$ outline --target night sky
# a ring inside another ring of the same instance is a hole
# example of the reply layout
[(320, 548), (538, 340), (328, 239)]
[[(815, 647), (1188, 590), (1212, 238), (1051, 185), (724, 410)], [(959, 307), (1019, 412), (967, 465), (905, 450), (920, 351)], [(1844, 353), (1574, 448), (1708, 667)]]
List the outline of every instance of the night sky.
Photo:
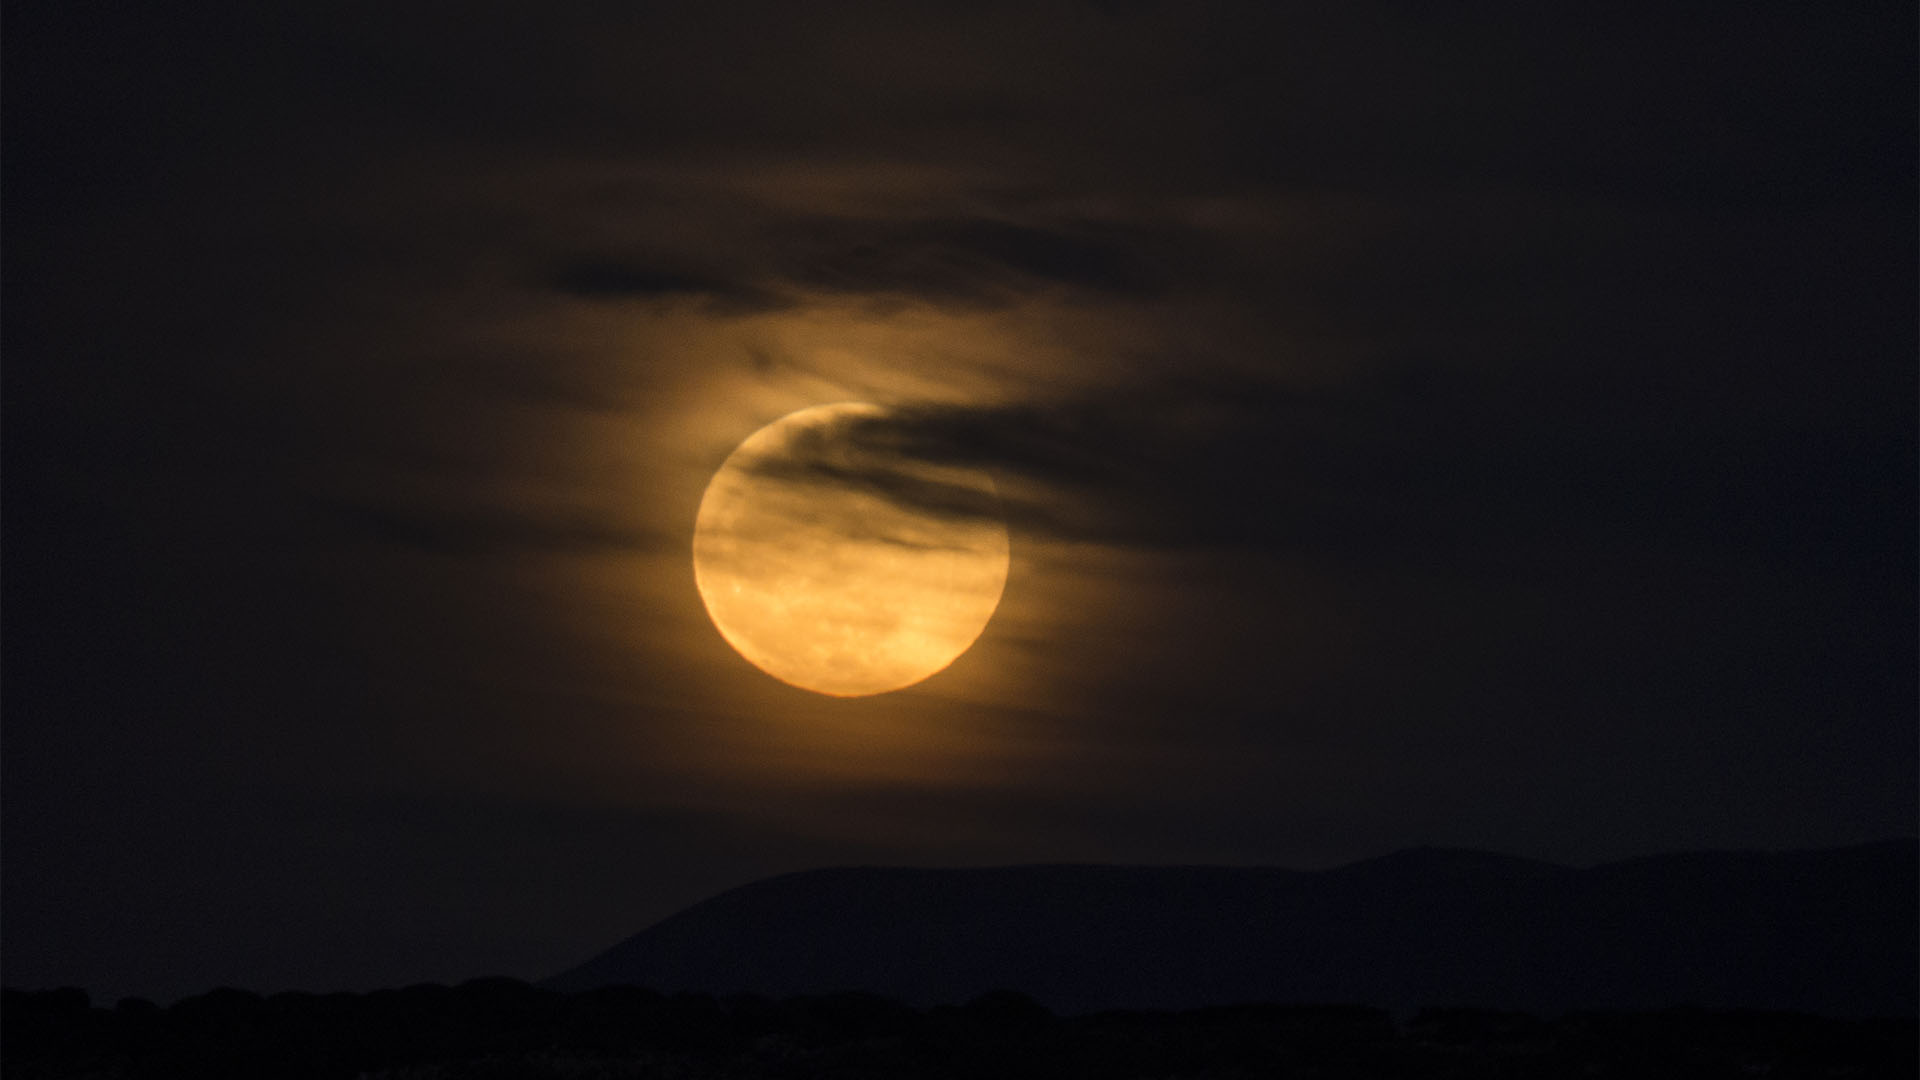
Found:
[[(4, 16), (4, 979), (164, 1000), (220, 985), (317, 991), (556, 972), (694, 901), (765, 875), (820, 866), (1101, 862), (1326, 867), (1419, 845), (1466, 846), (1581, 865), (1662, 850), (1827, 847), (1916, 832), (1916, 693), (1916, 21), (1914, 4), (918, 3), (382, 3), (9, 3)], [(973, 649), (923, 684), (866, 699), (824, 698), (770, 679), (727, 647), (695, 592), (689, 546), (704, 484), (741, 439), (793, 409), (854, 399), (896, 407), (879, 444), (903, 459), (986, 468), (1002, 492), (1014, 559), (1001, 607)]]

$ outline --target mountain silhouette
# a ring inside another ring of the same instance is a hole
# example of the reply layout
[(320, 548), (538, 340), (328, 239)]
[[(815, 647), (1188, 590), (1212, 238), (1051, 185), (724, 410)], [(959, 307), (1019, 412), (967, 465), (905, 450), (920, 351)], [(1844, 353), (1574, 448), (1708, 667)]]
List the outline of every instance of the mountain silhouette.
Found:
[(791, 873), (730, 890), (674, 915), (546, 983), (564, 991), (627, 983), (664, 991), (787, 995), (864, 991), (923, 1005), (962, 1002), (994, 989), (1017, 989), (1055, 1010), (1184, 1009), (1245, 1002), (1358, 1002), (1398, 1009), (1454, 1005), (1551, 1013), (1577, 1009), (1754, 1008), (1855, 1016), (1912, 1016), (1920, 1006), (1919, 952), (1920, 842), (1904, 840), (1831, 850), (1783, 853), (1709, 852), (1640, 858), (1583, 869), (1475, 851), (1423, 848), (1317, 872), (1256, 868), (1067, 865), (974, 869), (848, 868)]

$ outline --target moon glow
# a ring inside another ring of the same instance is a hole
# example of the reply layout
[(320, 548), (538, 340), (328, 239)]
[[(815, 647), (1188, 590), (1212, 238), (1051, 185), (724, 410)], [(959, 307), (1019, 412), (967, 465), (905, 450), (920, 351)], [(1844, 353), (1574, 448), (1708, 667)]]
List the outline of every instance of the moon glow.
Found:
[(887, 416), (879, 406), (843, 402), (804, 409), (770, 423), (740, 444), (709, 482), (698, 511), (693, 542), (694, 577), (706, 609), (725, 640), (754, 666), (791, 685), (831, 696), (864, 696), (904, 688), (945, 668), (977, 639), (998, 606), (1009, 568), (1008, 536), (990, 478), (979, 469), (906, 462), (861, 448), (848, 434), (860, 421)]

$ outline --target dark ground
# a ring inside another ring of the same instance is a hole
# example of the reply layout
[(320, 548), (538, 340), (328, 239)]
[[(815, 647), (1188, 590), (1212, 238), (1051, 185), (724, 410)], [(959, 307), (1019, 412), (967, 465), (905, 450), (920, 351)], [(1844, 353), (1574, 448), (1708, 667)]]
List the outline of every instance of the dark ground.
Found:
[(1384, 1010), (1361, 1006), (1248, 1005), (1181, 1012), (1113, 1012), (1061, 1017), (1017, 993), (996, 992), (962, 1005), (921, 1010), (868, 994), (789, 998), (668, 996), (625, 986), (564, 995), (505, 978), (448, 986), (427, 985), (362, 994), (257, 994), (225, 988), (162, 1007), (136, 998), (94, 1008), (81, 990), (4, 993), (4, 1071), (11, 1080), (60, 1077), (515, 1078), (964, 1078), (1541, 1077), (1912, 1077), (1916, 1070), (1916, 1019), (1839, 1020), (1803, 1014), (1683, 1009), (1638, 1013), (1571, 1013), (1552, 1019), (1512, 1012), (1433, 1008), (1398, 1021)]
[(844, 868), (814, 870), (754, 882), (703, 901), (542, 984), (558, 991), (635, 984), (669, 993), (756, 994), (774, 999), (858, 989), (921, 1007), (967, 1000), (1013, 986), (1056, 1012), (1071, 1016), (1118, 1009), (1176, 1012), (1255, 1001), (1366, 1002), (1406, 1017), (1427, 1006), (1460, 1004), (1559, 1015), (1578, 1010), (1646, 1011), (1674, 1006), (1802, 1012), (1835, 1017), (1910, 1016), (1920, 1010), (1915, 896), (1920, 894), (1920, 846), (1908, 839), (1824, 851), (1679, 853), (1579, 869), (1472, 850), (1415, 849), (1318, 872), (1252, 867), (1036, 866), (968, 869)]

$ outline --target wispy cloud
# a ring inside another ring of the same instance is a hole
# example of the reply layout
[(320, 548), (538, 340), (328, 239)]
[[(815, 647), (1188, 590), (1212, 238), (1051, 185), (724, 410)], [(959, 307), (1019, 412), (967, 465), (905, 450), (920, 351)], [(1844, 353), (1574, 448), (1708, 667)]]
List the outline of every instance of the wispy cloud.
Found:
[(588, 509), (515, 504), (494, 500), (454, 503), (443, 498), (431, 502), (413, 498), (348, 497), (316, 496), (313, 501), (337, 535), (398, 547), (449, 555), (500, 553), (527, 554), (550, 552), (646, 552), (666, 549), (671, 538)]
[(657, 300), (690, 298), (703, 302), (716, 314), (728, 315), (757, 313), (787, 307), (792, 302), (776, 293), (750, 284), (721, 277), (665, 270), (639, 263), (608, 258), (580, 258), (555, 267), (547, 281), (560, 293), (591, 300)]

